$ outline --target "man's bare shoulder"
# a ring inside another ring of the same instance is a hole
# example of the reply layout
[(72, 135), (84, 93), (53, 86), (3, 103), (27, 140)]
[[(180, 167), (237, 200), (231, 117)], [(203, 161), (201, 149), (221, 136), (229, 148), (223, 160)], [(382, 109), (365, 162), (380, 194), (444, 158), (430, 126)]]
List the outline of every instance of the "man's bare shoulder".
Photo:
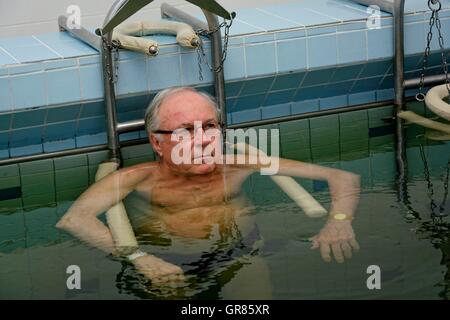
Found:
[(150, 177), (158, 171), (159, 171), (159, 163), (155, 161), (151, 162), (147, 162), (123, 168), (118, 171), (121, 179), (124, 179), (129, 181), (133, 181), (137, 183)]

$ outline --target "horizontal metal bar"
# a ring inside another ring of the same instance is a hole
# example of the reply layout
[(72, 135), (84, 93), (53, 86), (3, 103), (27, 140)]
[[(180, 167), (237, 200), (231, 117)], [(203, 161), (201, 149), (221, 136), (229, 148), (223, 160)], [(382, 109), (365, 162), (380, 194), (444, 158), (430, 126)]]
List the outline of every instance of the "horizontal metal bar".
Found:
[(190, 25), (195, 29), (209, 30), (208, 29), (208, 25), (204, 22), (180, 10), (173, 6), (166, 3), (162, 3), (160, 9), (162, 18), (172, 18), (181, 22), (182, 22), (186, 23)]
[[(108, 150), (108, 144), (100, 145), (79, 148), (64, 150), (53, 152), (31, 155), (0, 160), (0, 166), (33, 161), (42, 160), (61, 157), (101, 151)], [(121, 142), (121, 146), (124, 147), (136, 145), (141, 144), (148, 142), (148, 139), (144, 138), (142, 139), (132, 140)]]
[(376, 6), (380, 7), (381, 10), (388, 12), (392, 14), (394, 11), (394, 2), (399, 0), (351, 0), (354, 2), (368, 6)]
[[(424, 86), (430, 86), (435, 85), (442, 84), (446, 81), (446, 76), (443, 74), (439, 75), (435, 75), (429, 76), (424, 77)], [(404, 81), (404, 87), (405, 89), (409, 89), (418, 88), (420, 85), (420, 77), (409, 79), (408, 79)]]
[(145, 129), (145, 121), (143, 120), (135, 120), (126, 122), (123, 123), (119, 123), (117, 126), (117, 132), (120, 133), (124, 133), (136, 131)]
[(61, 32), (62, 31), (66, 31), (76, 38), (87, 44), (98, 51), (102, 50), (101, 49), (101, 41), (100, 37), (91, 32), (85, 28), (81, 26), (78, 26), (78, 28), (68, 28), (67, 23), (68, 17), (63, 15), (62, 15), (58, 17), (58, 24)]

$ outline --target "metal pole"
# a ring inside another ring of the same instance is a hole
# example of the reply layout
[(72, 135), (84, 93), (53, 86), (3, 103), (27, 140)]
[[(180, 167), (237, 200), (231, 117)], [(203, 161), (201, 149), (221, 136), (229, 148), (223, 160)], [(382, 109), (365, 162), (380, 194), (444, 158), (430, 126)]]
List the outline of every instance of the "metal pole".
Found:
[[(112, 55), (111, 48), (112, 50), (112, 36), (113, 30), (112, 30), (106, 34), (102, 34), (101, 30), (96, 30), (102, 36), (102, 44), (101, 48), (104, 90), (105, 103), (106, 123), (106, 129), (108, 141), (108, 148), (110, 152), (110, 158), (115, 161), (120, 162), (120, 147), (118, 133), (116, 129), (117, 125), (116, 100), (114, 84), (115, 76)], [(128, 0), (116, 0), (110, 9), (104, 21), (103, 27), (105, 26), (117, 12)]]

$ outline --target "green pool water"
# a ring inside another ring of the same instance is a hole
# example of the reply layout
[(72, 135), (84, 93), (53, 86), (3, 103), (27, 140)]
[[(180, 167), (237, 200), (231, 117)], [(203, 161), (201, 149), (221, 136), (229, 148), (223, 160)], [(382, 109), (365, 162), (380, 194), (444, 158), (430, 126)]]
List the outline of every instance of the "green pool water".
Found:
[[(219, 258), (208, 259), (208, 248), (199, 241), (182, 243), (182, 251), (202, 251), (201, 259), (195, 258), (195, 263), (184, 262), (183, 270), (198, 270), (194, 285), (178, 290), (161, 290), (150, 287), (127, 265), (81, 243), (68, 234), (55, 228), (55, 224), (75, 199), (92, 182), (98, 165), (108, 155), (103, 152), (0, 167), (0, 184), (2, 190), (20, 190), (18, 197), (0, 200), (0, 299), (97, 299), (252, 298), (265, 293), (276, 299), (448, 299), (450, 292), (450, 267), (449, 216), (438, 218), (431, 216), (429, 183), (433, 185), (432, 199), (439, 205), (445, 197), (445, 181), (450, 153), (450, 142), (432, 142), (423, 138), (423, 129), (409, 125), (406, 130), (408, 170), (406, 187), (409, 210), (399, 196), (396, 182), (395, 141), (392, 125), (383, 120), (391, 114), (392, 106), (283, 123), (265, 128), (280, 128), (281, 152), (283, 157), (347, 170), (360, 175), (362, 185), (360, 202), (353, 225), (361, 250), (343, 264), (323, 262), (318, 251), (311, 250), (307, 239), (317, 233), (325, 223), (325, 218), (313, 219), (306, 216), (267, 176), (253, 175), (246, 181), (243, 190), (246, 196), (255, 206), (255, 220), (265, 243), (257, 255), (224, 265)], [(176, 254), (180, 251), (179, 242), (164, 236), (150, 238), (138, 236), (143, 247), (179, 263), (185, 261)], [(155, 159), (149, 146), (142, 145), (123, 149), (123, 157), (126, 166)], [(295, 179), (328, 209), (330, 198), (326, 184), (302, 179)], [(81, 290), (68, 290), (66, 267), (77, 264), (81, 270)], [(372, 265), (379, 266), (381, 271), (381, 290), (369, 290), (366, 283), (369, 276), (366, 269)], [(429, 182), (424, 173), (424, 164), (420, 155), (420, 144), (423, 148), (429, 171)], [(424, 115), (425, 111), (419, 103), (409, 107)], [(443, 213), (450, 214), (450, 200), (443, 205)]]

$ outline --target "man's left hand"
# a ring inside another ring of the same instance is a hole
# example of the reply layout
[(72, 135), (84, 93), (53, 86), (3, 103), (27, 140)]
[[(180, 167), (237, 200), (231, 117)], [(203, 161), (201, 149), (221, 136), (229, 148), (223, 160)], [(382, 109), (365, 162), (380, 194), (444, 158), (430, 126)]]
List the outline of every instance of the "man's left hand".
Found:
[(331, 262), (331, 251), (335, 259), (339, 263), (344, 263), (344, 258), (350, 259), (352, 256), (352, 251), (359, 251), (359, 245), (355, 238), (355, 234), (351, 225), (351, 221), (347, 220), (343, 221), (329, 220), (317, 235), (311, 238), (313, 244), (311, 249), (316, 249), (320, 248), (320, 252), (322, 257), (325, 262)]

